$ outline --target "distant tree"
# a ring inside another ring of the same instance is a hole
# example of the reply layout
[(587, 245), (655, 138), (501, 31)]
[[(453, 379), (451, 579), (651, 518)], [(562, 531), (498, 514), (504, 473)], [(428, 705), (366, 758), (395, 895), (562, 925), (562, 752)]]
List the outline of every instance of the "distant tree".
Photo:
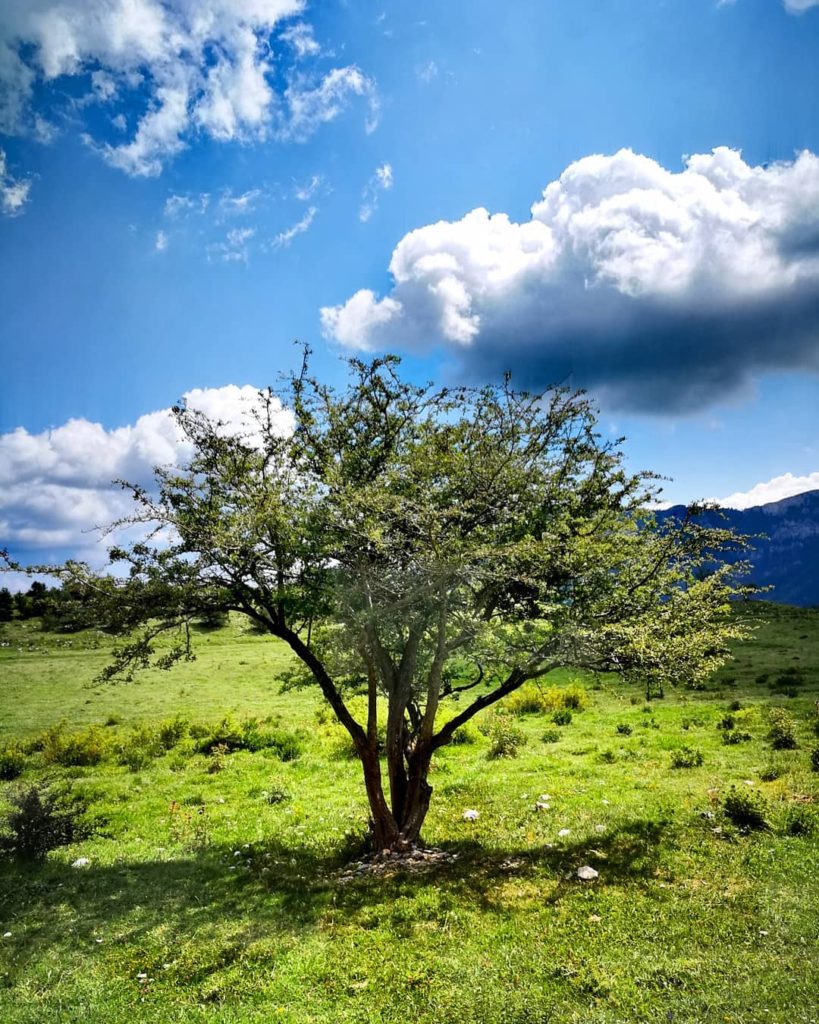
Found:
[(25, 620), (31, 618), (33, 614), (31, 598), (25, 592), (16, 592), (13, 596), (13, 601), (14, 611), (18, 619)]
[(14, 607), (14, 603), (12, 595), (8, 588), (4, 587), (0, 589), (0, 622), (9, 622), (13, 617)]
[[(126, 522), (152, 526), (154, 539), (111, 550), (111, 559), (129, 566), (128, 577), (114, 581), (74, 562), (52, 570), (65, 581), (85, 588), (100, 617), (126, 636), (106, 676), (192, 656), (190, 622), (221, 608), (245, 613), (257, 627), (290, 646), (310, 683), (317, 686), (350, 737), (361, 762), (375, 845), (390, 848), (418, 841), (433, 792), (428, 777), (432, 757), (469, 720), (524, 684), (564, 665), (678, 683), (697, 681), (722, 662), (729, 642), (744, 632), (729, 608), (737, 566), (721, 566), (701, 579), (700, 568), (742, 544), (730, 531), (698, 525), (695, 512), (659, 526), (649, 508), (657, 493), (654, 476), (625, 472), (621, 444), (600, 438), (592, 405), (582, 394), (556, 388), (537, 395), (514, 390), (509, 383), (475, 389), (418, 387), (401, 379), (396, 357), (350, 362), (350, 383), (338, 392), (311, 376), (306, 362), (279, 392), (260, 392), (257, 427), (240, 435), (185, 405), (174, 412), (193, 454), (186, 468), (156, 469), (156, 487), (130, 486), (137, 510)], [(170, 651), (154, 644), (161, 632), (182, 629), (180, 640)], [(349, 695), (366, 694), (366, 717), (358, 722), (350, 709)], [(386, 704), (385, 781), (379, 741), (379, 717)], [(292, 428), (282, 429), (279, 400), (292, 412)]]

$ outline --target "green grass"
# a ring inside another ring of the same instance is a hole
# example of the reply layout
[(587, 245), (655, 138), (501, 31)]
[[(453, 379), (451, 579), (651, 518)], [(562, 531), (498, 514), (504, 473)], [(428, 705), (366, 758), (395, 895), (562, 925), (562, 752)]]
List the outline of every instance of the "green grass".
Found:
[[(18, 622), (5, 628), (0, 656), (0, 743), (27, 742), (64, 719), (68, 731), (102, 725), (109, 751), (99, 764), (75, 768), (43, 763), (43, 753), (27, 754), (24, 776), (3, 789), (43, 780), (84, 797), (100, 826), (96, 836), (53, 852), (39, 866), (0, 861), (0, 935), (0, 1009), (2, 1022), (316, 1022), (399, 1022), (499, 1024), (654, 1022), (815, 1022), (819, 972), (819, 836), (789, 835), (792, 814), (814, 812), (819, 776), (810, 769), (815, 701), (819, 695), (819, 613), (759, 605), (752, 614), (764, 619), (754, 643), (742, 647), (705, 692), (674, 692), (646, 707), (640, 692), (609, 680), (583, 680), (591, 701), (550, 744), (540, 739), (552, 724), (549, 712), (515, 717), (528, 738), (516, 757), (490, 761), (488, 737), (441, 752), (431, 778), (435, 791), (425, 839), (460, 854), (456, 863), (427, 874), (339, 883), (337, 875), (363, 833), (366, 817), (357, 762), (344, 757), (337, 731), (318, 722), (319, 702), (312, 691), (280, 692), (279, 679), (290, 660), (283, 649), (234, 625), (199, 637), (199, 658), (168, 673), (147, 673), (131, 685), (93, 685), (109, 641), (94, 634), (58, 638)], [(281, 761), (272, 750), (227, 754), (220, 772), (189, 738), (134, 771), (119, 763), (115, 750), (137, 724), (151, 726), (179, 712), (192, 722), (214, 722), (227, 713), (273, 718), (272, 727), (298, 732), (303, 750), (297, 760)], [(744, 836), (720, 813), (733, 785), (764, 799), (769, 829)], [(798, 749), (773, 752), (767, 739), (767, 707), (785, 706), (796, 721)], [(726, 745), (717, 726), (737, 699), (736, 728), (751, 734), (749, 742)], [(770, 684), (792, 667), (800, 669), (795, 698), (771, 692)], [(702, 766), (672, 769), (672, 754), (685, 746), (703, 753)], [(599, 881), (585, 885), (574, 878), (582, 863), (598, 869)], [(480, 811), (475, 823), (462, 820), (467, 807)], [(546, 684), (568, 682), (568, 673), (555, 673)], [(548, 793), (549, 811), (534, 807)]]

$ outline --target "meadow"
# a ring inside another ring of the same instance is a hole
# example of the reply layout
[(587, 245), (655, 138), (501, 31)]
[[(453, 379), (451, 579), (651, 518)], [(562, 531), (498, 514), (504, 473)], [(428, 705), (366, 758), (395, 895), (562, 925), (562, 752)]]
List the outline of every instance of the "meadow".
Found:
[[(36, 619), (0, 626), (0, 767), (7, 765), (0, 812), (19, 789), (44, 783), (64, 800), (82, 801), (87, 835), (33, 863), (0, 859), (0, 1020), (14, 1024), (120, 1022), (418, 1022), (422, 1024), (705, 1022), (816, 1024), (819, 1019), (819, 776), (810, 758), (818, 746), (819, 612), (760, 603), (741, 609), (759, 628), (702, 691), (673, 691), (647, 703), (641, 688), (610, 678), (552, 672), (538, 694), (472, 726), (435, 758), (426, 842), (458, 856), (451, 862), (413, 871), (356, 874), (367, 820), (359, 767), (315, 692), (282, 686), (291, 659), (280, 643), (255, 634), (236, 618), (222, 629), (197, 631), (197, 659), (166, 672), (146, 671), (131, 683), (94, 683), (111, 643), (99, 632), (60, 635), (41, 632)], [(583, 706), (564, 711), (560, 694), (569, 689)], [(579, 881), (576, 869), (588, 865), (599, 873), (594, 881)], [(776, 742), (790, 728), (795, 746)], [(490, 757), (499, 739), (508, 756)]]

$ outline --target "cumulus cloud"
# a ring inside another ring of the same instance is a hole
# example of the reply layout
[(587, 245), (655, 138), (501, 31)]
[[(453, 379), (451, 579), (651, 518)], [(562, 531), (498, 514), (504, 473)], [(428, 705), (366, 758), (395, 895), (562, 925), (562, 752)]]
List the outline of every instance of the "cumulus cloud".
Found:
[[(114, 143), (85, 136), (87, 142), (112, 165), (132, 175), (158, 175), (166, 161), (185, 147), (196, 131), (218, 141), (306, 138), (321, 124), (338, 116), (353, 96), (369, 98), (368, 126), (377, 103), (374, 83), (355, 66), (333, 68), (323, 74), (313, 70), (277, 68), (277, 58), (286, 47), (298, 62), (313, 61), (321, 55), (308, 24), (292, 20), (304, 12), (305, 0), (12, 0), (0, 5), (0, 132), (8, 133), (35, 132), (39, 113), (33, 110), (37, 84), (52, 85), (64, 77), (87, 82), (87, 91), (75, 108), (92, 103), (139, 103), (142, 107), (130, 139)], [(55, 98), (58, 89), (45, 93)]]
[(22, 213), (29, 198), (31, 184), (30, 180), (13, 177), (8, 170), (5, 151), (0, 148), (0, 208), (6, 216), (14, 217)]
[(376, 210), (378, 205), (379, 194), (392, 188), (393, 184), (393, 170), (390, 163), (384, 163), (377, 168), (362, 192), (362, 204), (359, 210), (359, 219), (363, 222), (368, 221)]
[[(141, 416), (134, 424), (111, 430), (84, 419), (72, 419), (55, 429), (34, 435), (22, 428), (0, 435), (0, 544), (14, 551), (39, 552), (65, 548), (99, 560), (105, 552), (94, 528), (106, 525), (132, 510), (129, 496), (112, 482), (121, 479), (149, 486), (154, 466), (183, 465), (192, 453), (168, 408)], [(184, 396), (188, 405), (223, 423), (225, 431), (252, 434), (257, 427), (253, 411), (258, 409), (258, 391), (250, 386), (229, 385), (221, 388), (191, 390)], [(291, 414), (279, 407), (278, 420), (281, 430), (290, 429)]]
[(511, 370), (520, 385), (541, 386), (563, 381), (592, 388), (611, 407), (662, 412), (688, 411), (744, 393), (760, 374), (780, 370), (819, 370), (819, 157), (805, 151), (791, 162), (751, 167), (737, 151), (720, 148), (687, 158), (682, 170), (675, 172), (627, 149), (612, 156), (590, 156), (571, 164), (532, 207), (530, 219), (519, 224), (506, 215), (477, 208), (456, 221), (441, 221), (410, 232), (396, 245), (390, 264), (393, 288), (381, 299), (365, 287), (343, 304), (320, 310), (325, 335), (352, 349), (411, 349), (435, 343), (449, 350), (466, 378)]
[(167, 234), (163, 230), (159, 230), (156, 235), (155, 242), (155, 251), (160, 252), (164, 251), (168, 248), (169, 240)]
[(779, 501), (783, 499), (814, 490), (819, 490), (819, 471), (802, 476), (786, 473), (768, 481), (759, 483), (746, 492), (737, 492), (722, 498), (713, 499), (723, 507), (741, 510)]

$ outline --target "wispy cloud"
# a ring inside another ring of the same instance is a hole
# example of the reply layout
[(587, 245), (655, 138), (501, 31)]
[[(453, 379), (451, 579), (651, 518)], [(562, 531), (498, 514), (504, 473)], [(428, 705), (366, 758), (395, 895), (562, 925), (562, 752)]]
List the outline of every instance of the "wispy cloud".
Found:
[(362, 192), (362, 203), (359, 210), (359, 220), (365, 222), (369, 220), (377, 209), (380, 193), (392, 189), (393, 183), (393, 170), (390, 163), (385, 163), (377, 167)]
[(276, 235), (271, 244), (273, 248), (280, 248), (289, 246), (296, 237), (308, 231), (312, 224), (317, 212), (316, 206), (311, 206), (300, 220), (288, 228)]
[(249, 244), (256, 234), (256, 228), (242, 227), (229, 230), (223, 240), (212, 244), (208, 246), (208, 254), (215, 256), (225, 262), (238, 262), (247, 264), (249, 259)]
[(154, 249), (158, 252), (162, 252), (167, 249), (169, 242), (168, 236), (165, 231), (159, 230), (156, 235)]

